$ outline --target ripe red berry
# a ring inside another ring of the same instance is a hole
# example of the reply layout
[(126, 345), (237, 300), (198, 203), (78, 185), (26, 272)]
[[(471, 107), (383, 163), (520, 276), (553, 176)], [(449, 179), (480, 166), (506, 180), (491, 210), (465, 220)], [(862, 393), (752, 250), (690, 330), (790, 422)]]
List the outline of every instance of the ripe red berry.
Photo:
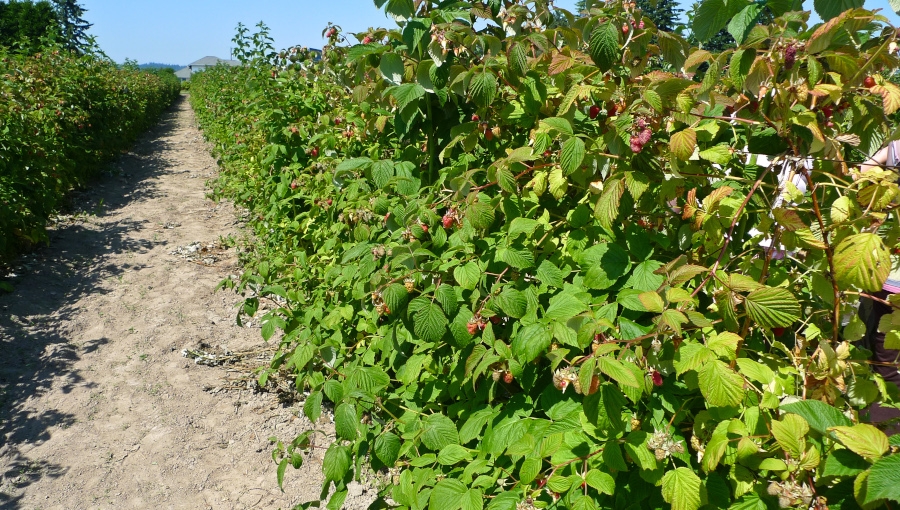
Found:
[(428, 232), (428, 225), (424, 224), (420, 224), (421, 229), (426, 233)]
[(362, 44), (368, 44), (372, 42), (372, 38), (369, 36), (363, 37)]
[(653, 371), (651, 374), (652, 380), (654, 385), (658, 387), (663, 385), (663, 378), (661, 373), (657, 371)]
[(499, 324), (501, 321), (500, 317), (495, 315), (490, 318), (490, 320), (492, 323), (493, 324)]
[(312, 157), (317, 157), (318, 155), (318, 148), (314, 147), (311, 151), (310, 153)]
[(292, 181), (290, 185), (290, 187), (292, 190), (297, 189), (298, 185), (298, 184), (296, 181)]
[(784, 59), (785, 69), (790, 70), (793, 66), (796, 60), (796, 56), (797, 48), (793, 45), (789, 45), (791, 46), (786, 47), (784, 53)]
[(826, 119), (831, 117), (833, 113), (833, 108), (830, 106), (826, 106), (821, 108), (821, 110)]
[(786, 328), (781, 327), (777, 327), (772, 329), (773, 334), (777, 337), (782, 335), (784, 333), (785, 329)]
[(867, 88), (871, 88), (875, 86), (876, 84), (874, 77), (870, 76), (867, 76), (864, 80), (864, 86)]
[(448, 214), (444, 215), (442, 219), (442, 224), (444, 228), (448, 229), (452, 227), (455, 221), (455, 218), (448, 213)]
[(606, 106), (608, 116), (615, 116), (617, 113), (617, 106), (613, 101), (609, 101)]
[(595, 119), (599, 114), (600, 110), (599, 106), (595, 105), (592, 105), (589, 110), (589, 118), (591, 119)]
[(474, 122), (478, 122), (480, 121), (480, 117), (476, 114), (473, 114), (471, 117), (471, 121)]
[(644, 21), (642, 19), (638, 24), (638, 29), (643, 30), (645, 27)]
[(467, 330), (470, 335), (475, 335), (478, 329), (478, 327), (477, 323), (473, 322), (469, 322), (468, 324), (467, 322)]
[(624, 23), (623, 22), (622, 28), (622, 32), (625, 34), (627, 34), (629, 30), (628, 24)]
[(330, 198), (326, 200), (326, 204), (329, 206), (331, 206), (333, 202), (334, 201)]
[(514, 377), (512, 373), (508, 371), (504, 373), (503, 378), (504, 382), (507, 384), (512, 384), (514, 380)]
[(485, 139), (488, 141), (490, 141), (492, 140), (494, 135), (493, 134), (492, 130), (488, 129), (487, 128), (484, 132)]

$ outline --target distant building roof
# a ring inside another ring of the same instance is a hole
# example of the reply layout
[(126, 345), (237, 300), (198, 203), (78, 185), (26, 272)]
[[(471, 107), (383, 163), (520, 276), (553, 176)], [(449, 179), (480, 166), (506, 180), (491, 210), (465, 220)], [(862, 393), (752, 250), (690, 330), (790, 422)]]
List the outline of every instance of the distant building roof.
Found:
[(195, 66), (199, 66), (203, 67), (214, 66), (220, 63), (222, 63), (235, 66), (240, 65), (240, 62), (236, 60), (231, 60), (221, 59), (217, 57), (213, 56), (206, 56), (188, 65), (189, 68), (193, 68)]
[(185, 80), (190, 78), (191, 76), (191, 70), (187, 67), (185, 67), (180, 69), (175, 72), (175, 76), (180, 79)]

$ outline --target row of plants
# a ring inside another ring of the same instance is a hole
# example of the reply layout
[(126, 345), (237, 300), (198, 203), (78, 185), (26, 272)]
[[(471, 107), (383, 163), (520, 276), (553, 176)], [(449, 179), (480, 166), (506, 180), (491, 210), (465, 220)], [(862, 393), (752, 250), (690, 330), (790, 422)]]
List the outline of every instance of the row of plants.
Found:
[(0, 48), (0, 259), (9, 257), (19, 249), (46, 240), (45, 226), (50, 215), (57, 211), (66, 194), (98, 173), (108, 161), (130, 145), (140, 133), (151, 126), (180, 93), (180, 82), (170, 73), (146, 73), (133, 68), (121, 68), (109, 61), (92, 54), (79, 54), (59, 48), (50, 47), (32, 55), (12, 53)]
[[(879, 508), (900, 502), (900, 437), (866, 421), (866, 409), (874, 402), (897, 408), (898, 390), (871, 369), (870, 353), (854, 344), (866, 331), (855, 311), (860, 299), (881, 290), (899, 240), (896, 173), (884, 169), (860, 173), (857, 165), (891, 139), (900, 89), (886, 78), (898, 65), (895, 27), (856, 0), (813, 3), (824, 22), (813, 24), (801, 1), (702, 0), (692, 18), (695, 47), (677, 33), (661, 31), (629, 1), (587, 2), (587, 12), (569, 13), (543, 0), (467, 2), (375, 0), (398, 25), (351, 35), (330, 24), (321, 56), (299, 47), (276, 52), (263, 25), (255, 35), (241, 26), (235, 42), (244, 66), (215, 68), (192, 78), (191, 103), (224, 168), (214, 192), (249, 208), (255, 236), (241, 280), (222, 283), (246, 295), (240, 316), (261, 315), (262, 335), (280, 348), (258, 384), (277, 374), (293, 377), (310, 421), (333, 415), (337, 435), (324, 452), (322, 498), (332, 510), (343, 505), (350, 480), (377, 481), (381, 504), (414, 509), (647, 508)], [(300, 467), (305, 449), (321, 447), (320, 431), (310, 430), (295, 438), (278, 438), (273, 454), (280, 484), (288, 466)], [(888, 349), (900, 347), (900, 312), (881, 321)], [(737, 45), (715, 54), (702, 46), (725, 28)]]

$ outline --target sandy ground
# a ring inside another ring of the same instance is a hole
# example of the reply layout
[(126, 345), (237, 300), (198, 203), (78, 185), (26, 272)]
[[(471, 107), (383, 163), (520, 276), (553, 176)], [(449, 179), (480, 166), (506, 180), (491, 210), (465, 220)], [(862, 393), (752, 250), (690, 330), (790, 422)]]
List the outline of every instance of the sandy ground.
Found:
[[(239, 217), (231, 205), (207, 200), (205, 182), (218, 172), (184, 96), (148, 134), (113, 166), (111, 174), (74, 198), (76, 214), (64, 218), (53, 231), (51, 245), (21, 259), (14, 268), (14, 293), (0, 296), (0, 509), (184, 508), (193, 509), (287, 508), (319, 497), (322, 449), (314, 449), (300, 470), (287, 469), (284, 494), (278, 489), (269, 436), (289, 440), (312, 425), (300, 413), (302, 402), (281, 404), (274, 394), (251, 391), (233, 366), (202, 366), (183, 356), (184, 348), (220, 353), (265, 350), (256, 324), (235, 325), (235, 305), (240, 298), (229, 291), (214, 292), (218, 282), (238, 272), (235, 249), (217, 245), (220, 238), (241, 238)], [(344, 508), (365, 508), (373, 498), (373, 491), (354, 483)], [(198, 242), (209, 250), (192, 252), (190, 246)], [(330, 432), (327, 418), (317, 428)], [(251, 357), (243, 366), (264, 363)]]

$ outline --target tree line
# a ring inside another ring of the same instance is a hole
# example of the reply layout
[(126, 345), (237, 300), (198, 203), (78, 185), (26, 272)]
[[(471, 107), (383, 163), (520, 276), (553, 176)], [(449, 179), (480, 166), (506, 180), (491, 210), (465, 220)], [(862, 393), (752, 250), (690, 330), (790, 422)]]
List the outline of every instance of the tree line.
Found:
[(75, 0), (10, 0), (6, 1), (0, 0), (0, 47), (11, 48), (27, 52), (36, 52), (47, 42), (54, 42), (77, 52), (83, 52), (93, 46), (93, 39), (86, 31), (93, 25), (84, 19), (84, 15), (87, 11)]

